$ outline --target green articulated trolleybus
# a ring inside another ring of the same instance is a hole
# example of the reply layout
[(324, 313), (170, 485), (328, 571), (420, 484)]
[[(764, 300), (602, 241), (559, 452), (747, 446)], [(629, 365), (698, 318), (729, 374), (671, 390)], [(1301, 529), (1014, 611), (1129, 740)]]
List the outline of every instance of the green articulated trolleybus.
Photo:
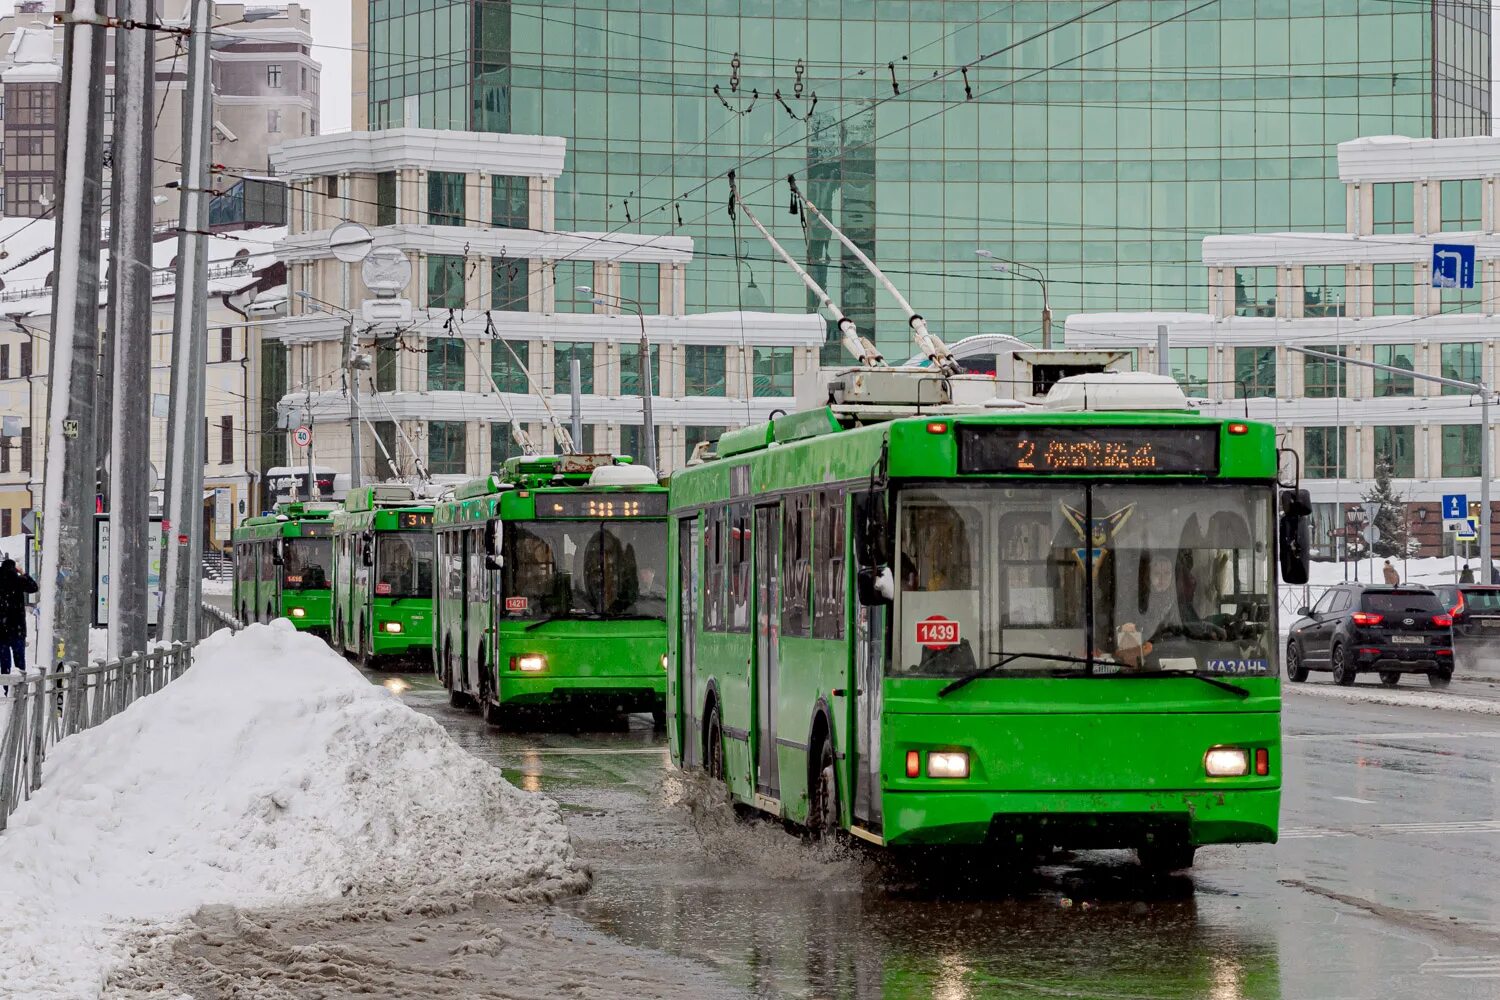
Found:
[(288, 618), (296, 628), (329, 638), (331, 615), (332, 551), (332, 513), (338, 505), (309, 502), (280, 504), (272, 513), (248, 518), (232, 534), (235, 573), (232, 594), (234, 612), (245, 622), (263, 622), (280, 617)]
[(435, 508), (438, 588), (433, 666), (455, 705), (473, 705), (497, 725), (511, 709), (557, 705), (649, 712), (664, 722), (667, 582), (666, 493), (651, 470), (611, 455), (575, 455), (512, 457), (499, 475), (463, 485)]
[(417, 498), (411, 485), (379, 484), (352, 490), (332, 519), (334, 560), (333, 611), (333, 646), (365, 664), (380, 661), (427, 661), (431, 650), (433, 591), (433, 505)]
[(903, 307), (928, 365), (892, 368), (739, 200), (731, 177), (731, 198), (834, 317), (859, 366), (834, 375), (824, 404), (723, 434), (714, 455), (671, 476), (668, 541), (674, 556), (669, 587), (668, 734), (673, 760), (722, 779), (735, 802), (823, 834), (839, 830), (894, 849), (952, 845), (1036, 855), (1055, 848), (1134, 848), (1143, 866), (1160, 872), (1188, 867), (1202, 844), (1276, 841), (1282, 772), (1276, 569), (1288, 583), (1306, 583), (1310, 506), (1305, 489), (1281, 487), (1273, 427), (1204, 416), (1166, 376), (1106, 370), (1119, 356), (1031, 349), (1018, 339), (990, 352), (995, 369), (1030, 375), (1012, 380), (969, 375), (874, 264), (793, 186), (794, 203), (827, 227)]

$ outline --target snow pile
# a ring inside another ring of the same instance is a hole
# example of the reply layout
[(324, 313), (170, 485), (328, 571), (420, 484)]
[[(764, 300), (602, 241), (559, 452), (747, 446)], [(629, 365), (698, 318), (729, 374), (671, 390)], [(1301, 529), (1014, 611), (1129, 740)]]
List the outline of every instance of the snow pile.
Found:
[(438, 725), (367, 681), (322, 643), (280, 622), (217, 634), (200, 644), (193, 668), (183, 677), (105, 724), (60, 743), (46, 762), (42, 790), (15, 814), (0, 841), (0, 996), (94, 996), (108, 967), (124, 957), (126, 936), (145, 922), (173, 921), (206, 904), (262, 905), (355, 897), (431, 897), (448, 893), (486, 892), (517, 899), (540, 899), (587, 888), (588, 874), (578, 865), (556, 805), (544, 797), (516, 790), (494, 769), (456, 746)]
[[(1500, 717), (1500, 700), (1452, 695), (1436, 692), (1364, 687), (1343, 687), (1324, 684), (1285, 684), (1282, 693), (1394, 707), (1405, 707), (1452, 711)], [(1419, 678), (1415, 683), (1426, 683)]]

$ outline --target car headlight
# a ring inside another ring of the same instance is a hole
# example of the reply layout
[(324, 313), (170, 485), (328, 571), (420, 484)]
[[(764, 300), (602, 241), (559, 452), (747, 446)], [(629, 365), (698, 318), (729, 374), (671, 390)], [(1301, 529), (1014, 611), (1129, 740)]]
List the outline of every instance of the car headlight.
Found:
[(1249, 755), (1245, 749), (1230, 747), (1214, 747), (1207, 751), (1204, 758), (1204, 768), (1207, 775), (1213, 777), (1243, 776), (1249, 774)]
[(967, 778), (969, 774), (969, 755), (964, 751), (934, 751), (927, 754), (927, 777), (932, 778)]
[(392, 634), (398, 634), (403, 631), (403, 627), (400, 622), (393, 621), (384, 623), (383, 627), (385, 632)]
[(299, 607), (292, 607), (289, 611), (290, 616), (296, 618), (303, 618), (306, 614), (305, 608)]
[(524, 672), (539, 672), (545, 669), (546, 661), (544, 656), (537, 654), (525, 654), (511, 657), (511, 668)]

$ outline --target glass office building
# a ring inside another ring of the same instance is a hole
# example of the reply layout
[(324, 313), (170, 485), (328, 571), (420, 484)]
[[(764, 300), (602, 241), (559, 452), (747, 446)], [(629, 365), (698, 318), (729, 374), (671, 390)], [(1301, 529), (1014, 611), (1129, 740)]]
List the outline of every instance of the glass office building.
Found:
[(811, 297), (742, 217), (729, 214), (726, 173), (735, 169), (746, 201), (892, 356), (908, 354), (907, 324), (894, 303), (815, 222), (806, 229), (788, 211), (787, 174), (876, 260), (946, 340), (989, 331), (1038, 337), (1041, 287), (1013, 272), (997, 273), (973, 253), (978, 247), (1041, 269), (1058, 319), (1075, 310), (1204, 310), (1207, 299), (1198, 249), (1204, 235), (1242, 231), (1339, 230), (1345, 216), (1334, 151), (1338, 141), (1368, 135), (1447, 136), (1490, 132), (1489, 3), (1370, 0), (1255, 0), (1102, 2), (943, 0), (369, 0), (368, 127), (402, 125), (560, 135), (569, 140), (569, 161), (557, 194), (558, 229), (688, 234), (698, 247), (688, 280), (688, 309), (810, 309)]

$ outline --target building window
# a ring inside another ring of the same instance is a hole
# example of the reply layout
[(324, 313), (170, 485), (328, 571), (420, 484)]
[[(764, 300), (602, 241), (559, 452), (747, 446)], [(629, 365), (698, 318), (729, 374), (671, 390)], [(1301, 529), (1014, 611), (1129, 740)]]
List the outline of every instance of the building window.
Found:
[(490, 424), (490, 466), (492, 470), (500, 470), (507, 459), (521, 455), (523, 450), (516, 442), (512, 433), (512, 425), (508, 422), (495, 422)]
[(1250, 317), (1274, 317), (1276, 313), (1277, 289), (1277, 267), (1239, 267), (1235, 269), (1235, 315)]
[(1209, 348), (1205, 347), (1196, 348), (1171, 348), (1169, 354), (1171, 373), (1187, 395), (1198, 397), (1207, 396), (1208, 389)]
[(1377, 467), (1383, 464), (1389, 467), (1391, 476), (1395, 478), (1413, 478), (1415, 474), (1415, 427), (1411, 425), (1374, 426), (1374, 459)]
[[(1304, 355), (1304, 396), (1310, 398), (1328, 398), (1345, 396), (1345, 367), (1342, 363)], [(1345, 347), (1330, 345), (1312, 345), (1310, 349), (1324, 353), (1345, 356), (1346, 351)]]
[(1414, 229), (1413, 209), (1414, 197), (1412, 182), (1378, 183), (1371, 185), (1373, 200), (1372, 229), (1374, 233), (1412, 233)]
[(753, 372), (752, 395), (758, 397), (788, 397), (793, 395), (794, 388), (793, 369), (794, 349), (789, 347), (755, 347), (753, 353)]
[(1371, 267), (1373, 280), (1373, 315), (1412, 315), (1414, 311), (1414, 264), (1376, 264)]
[[(638, 264), (622, 263), (619, 270), (621, 294), (624, 299), (638, 307), (641, 313), (648, 315), (659, 312), (659, 266), (655, 264)], [(623, 311), (632, 312), (627, 306)]]
[(232, 360), (233, 356), (233, 327), (222, 327), (220, 330), (220, 362), (228, 362)]
[(1447, 478), (1477, 477), (1480, 473), (1481, 464), (1480, 439), (1480, 428), (1478, 424), (1442, 425), (1441, 476)]
[(684, 460), (691, 458), (694, 450), (700, 442), (711, 442), (710, 451), (714, 447), (718, 439), (728, 429), (723, 426), (684, 426), (684, 433), (685, 448), (684, 453)]
[(436, 254), (427, 257), (428, 283), (428, 308), (458, 309), (465, 306), (464, 256)]
[[(1414, 378), (1376, 369), (1373, 373), (1374, 377), (1374, 397), (1409, 397), (1414, 395)], [(1415, 348), (1413, 344), (1376, 344), (1373, 349), (1375, 363), (1414, 371)]]
[(1346, 284), (1346, 273), (1344, 265), (1315, 265), (1302, 268), (1303, 292), (1303, 313), (1308, 317), (1345, 316)]
[(23, 473), (32, 471), (32, 440), (31, 427), (22, 427), (20, 439), (20, 469)]
[(220, 459), (220, 465), (231, 465), (234, 461), (234, 438), (233, 419), (232, 415), (222, 415), (220, 422), (221, 454)]
[[(1442, 344), (1440, 353), (1441, 375), (1445, 378), (1472, 383), (1476, 383), (1480, 380), (1483, 344), (1478, 342)], [(1441, 385), (1441, 395), (1469, 395), (1472, 391), (1455, 386)]]
[(427, 391), (463, 391), (465, 387), (465, 344), (461, 338), (431, 338), (427, 345)]
[(376, 226), (397, 225), (397, 173), (393, 171), (378, 173), (376, 179)]
[(1478, 231), (1482, 225), (1481, 197), (1482, 193), (1481, 181), (1476, 179), (1442, 181), (1440, 185), (1440, 206), (1441, 230), (1446, 232), (1459, 231)]
[(267, 64), (267, 86), (272, 89), (281, 89), (283, 85), (283, 68), (281, 64), (275, 63)]
[(272, 429), (278, 427), (278, 403), (288, 390), (289, 383), (287, 370), (288, 350), (280, 341), (262, 340), (260, 346), (261, 382), (259, 404), (259, 426), (268, 430), (258, 435), (261, 468), (266, 469), (288, 464), (289, 439), (287, 434)]
[(277, 134), (281, 132), (281, 128), (282, 114), (280, 109), (272, 109), (267, 110), (267, 129), (268, 133)]
[(0, 437), (0, 473), (9, 473), (11, 470), (11, 455), (10, 453), (11, 443), (8, 438)]
[(393, 338), (387, 338), (387, 342), (383, 343), (377, 340), (373, 348), (375, 371), (375, 380), (374, 387), (377, 392), (391, 392), (396, 390), (398, 350)]
[(465, 455), (467, 423), (463, 421), (429, 421), (428, 426), (428, 472), (434, 475), (462, 475), (465, 471)]
[(465, 226), (465, 174), (457, 172), (429, 171), (428, 176), (428, 225)]
[(500, 392), (529, 393), (531, 389), (527, 374), (530, 342), (525, 340), (496, 340), (491, 343), (491, 373), (496, 387)]
[(594, 344), (582, 342), (560, 342), (554, 344), (554, 392), (558, 395), (566, 395), (572, 393), (571, 370), (571, 362), (576, 359), (580, 367), (579, 391), (585, 394), (594, 393)]
[(684, 346), (685, 360), (684, 368), (685, 382), (685, 395), (690, 396), (703, 396), (722, 397), (726, 396), (725, 381), (726, 348), (722, 346), (689, 344)]
[(626, 424), (621, 426), (621, 454), (632, 457), (636, 462), (644, 461), (645, 451), (644, 425)]
[(1309, 427), (1304, 429), (1304, 451), (1303, 474), (1306, 478), (1313, 479), (1342, 478), (1345, 473), (1344, 427)]
[(492, 225), (497, 228), (529, 229), (528, 191), (528, 177), (492, 176)]
[(527, 312), (529, 307), (529, 286), (528, 263), (525, 259), (493, 258), (491, 265), (491, 308), (496, 311), (508, 311)]
[(0, 344), (0, 379), (8, 379), (10, 376), (10, 345), (6, 344)]
[(591, 295), (577, 290), (581, 285), (592, 288), (594, 281), (594, 267), (591, 261), (560, 260), (553, 263), (549, 269), (553, 283), (553, 310), (558, 313), (585, 313), (594, 311)]
[(1235, 347), (1234, 352), (1236, 395), (1241, 398), (1265, 398), (1274, 397), (1276, 393), (1276, 353), (1274, 347)]
[[(640, 360), (641, 351), (639, 343), (621, 343), (619, 347), (621, 356), (621, 395), (641, 395), (644, 390)], [(660, 370), (660, 345), (651, 344), (649, 348), (649, 361), (653, 395), (661, 395)]]
[(378, 421), (373, 424), (373, 437), (377, 443), (376, 452), (376, 460), (377, 480), (393, 480), (401, 477), (397, 464), (398, 440), (396, 424), (392, 421)]
[(32, 376), (32, 345), (28, 342), (24, 342), (18, 345), (19, 349), (19, 377), (26, 378)]

